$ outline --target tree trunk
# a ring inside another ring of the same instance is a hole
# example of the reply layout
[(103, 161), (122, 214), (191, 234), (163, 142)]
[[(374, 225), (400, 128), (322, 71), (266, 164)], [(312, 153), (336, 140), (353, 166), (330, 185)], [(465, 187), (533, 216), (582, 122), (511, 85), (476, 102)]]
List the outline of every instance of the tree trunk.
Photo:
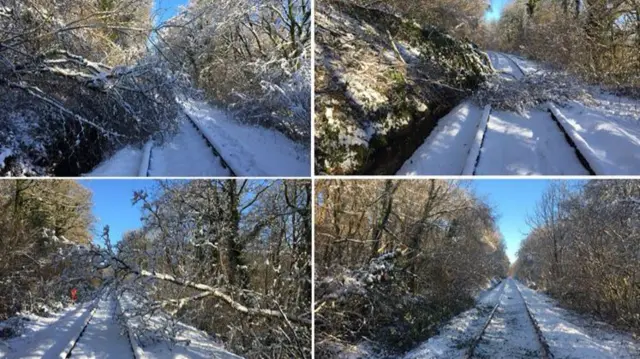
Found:
[(236, 180), (225, 180), (224, 187), (227, 199), (227, 211), (226, 216), (227, 218), (225, 231), (226, 233), (225, 237), (227, 253), (227, 262), (229, 282), (232, 285), (236, 285), (244, 289), (248, 285), (248, 280), (243, 258), (243, 247), (240, 242), (239, 233), (239, 229), (240, 215), (238, 207), (239, 203), (239, 195), (236, 191)]

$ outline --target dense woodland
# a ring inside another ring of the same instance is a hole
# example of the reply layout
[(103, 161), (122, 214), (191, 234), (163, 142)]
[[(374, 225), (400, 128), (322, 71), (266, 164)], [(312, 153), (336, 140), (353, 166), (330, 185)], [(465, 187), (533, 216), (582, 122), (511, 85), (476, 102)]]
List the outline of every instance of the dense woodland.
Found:
[(506, 276), (509, 264), (502, 238), (497, 230), (495, 215), (492, 208), (459, 183), (442, 180), (379, 180), (324, 180), (316, 182), (315, 234), (315, 341), (317, 357), (332, 357), (351, 345), (361, 345), (364, 338), (378, 349), (397, 353), (409, 349), (434, 334), (438, 325), (474, 304), (473, 295), (488, 284), (491, 278)]
[(176, 326), (171, 321), (159, 330), (145, 331), (145, 326), (152, 328), (151, 315), (162, 313), (206, 331), (222, 342), (232, 352), (251, 358), (309, 358), (311, 349), (311, 182), (302, 180), (260, 181), (199, 180), (158, 182), (154, 190), (133, 192), (132, 199), (141, 206), (143, 227), (126, 233), (121, 240), (111, 239), (108, 227), (103, 228), (98, 245), (90, 243), (91, 215), (90, 192), (72, 181), (3, 181), (1, 222), (3, 227), (0, 279), (0, 314), (4, 319), (20, 310), (39, 312), (66, 301), (70, 287), (78, 287), (80, 300), (89, 300), (98, 289), (107, 288), (136, 303), (135, 317), (143, 323), (136, 335), (141, 341), (174, 338)]
[(307, 144), (310, 134), (310, 64), (309, 57), (311, 8), (308, 0), (267, 1), (235, 0), (192, 0), (173, 17), (165, 22), (158, 22), (153, 0), (0, 0), (0, 158), (0, 174), (29, 175), (78, 175), (89, 171), (109, 154), (128, 144), (137, 145), (151, 138), (161, 140), (174, 132), (182, 116), (182, 110), (175, 97), (202, 97), (232, 111), (237, 120), (278, 129), (294, 140)]
[(577, 75), (588, 82), (602, 84), (625, 93), (636, 95), (640, 82), (640, 0), (514, 0), (508, 2), (498, 22), (487, 22), (484, 17), (485, 11), (491, 6), (488, 0), (423, 0), (405, 1), (345, 0), (368, 6), (384, 8), (390, 11), (442, 29), (459, 39), (471, 41), (484, 49), (497, 50), (519, 55), (548, 64)]
[(13, 181), (0, 181), (0, 255), (0, 320), (4, 320), (19, 311), (41, 312), (54, 303), (67, 296), (70, 288), (78, 283), (63, 281), (61, 276), (67, 264), (66, 255), (57, 251), (69, 242), (76, 244), (88, 244), (92, 238), (92, 227), (94, 220), (91, 211), (91, 192), (74, 181), (45, 181), (15, 180)]
[(569, 308), (588, 313), (625, 328), (640, 332), (640, 239), (638, 230), (640, 207), (640, 183), (635, 180), (595, 180), (573, 185), (563, 182), (555, 182), (547, 189), (530, 218), (532, 230), (518, 251), (518, 259), (512, 269), (515, 276), (540, 290), (544, 290)]

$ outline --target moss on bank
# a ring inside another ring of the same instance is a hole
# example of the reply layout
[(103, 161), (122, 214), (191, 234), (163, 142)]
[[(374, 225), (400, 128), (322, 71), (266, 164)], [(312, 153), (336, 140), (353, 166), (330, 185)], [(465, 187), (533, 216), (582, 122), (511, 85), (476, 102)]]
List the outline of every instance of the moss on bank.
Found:
[(441, 117), (447, 113), (483, 81), (490, 68), (483, 62), (483, 58), (470, 44), (459, 41), (439, 30), (429, 26), (422, 26), (412, 21), (378, 10), (366, 8), (338, 0), (322, 0), (316, 2), (315, 125), (315, 146), (316, 172), (331, 174), (394, 174), (425, 139)]

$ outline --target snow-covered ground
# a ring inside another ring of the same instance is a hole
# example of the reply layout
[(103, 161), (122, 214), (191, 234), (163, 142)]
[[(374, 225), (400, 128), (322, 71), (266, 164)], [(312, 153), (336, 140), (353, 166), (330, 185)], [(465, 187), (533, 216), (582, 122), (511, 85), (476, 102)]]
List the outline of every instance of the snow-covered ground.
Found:
[(25, 322), (24, 331), (20, 337), (10, 339), (5, 342), (0, 341), (0, 358), (14, 359), (39, 358), (50, 359), (58, 359), (62, 353), (66, 353), (84, 326), (85, 322), (91, 317), (94, 306), (94, 302), (86, 302), (65, 309), (58, 313), (45, 317), (41, 317), (33, 315), (26, 315), (25, 318), (29, 320)]
[(279, 177), (294, 176), (310, 176), (310, 149), (294, 142), (280, 132), (262, 127), (242, 124), (230, 118), (222, 111), (200, 101), (186, 101), (182, 103), (186, 112), (191, 115), (222, 152), (223, 156), (239, 176), (275, 176)]
[(152, 147), (148, 173), (152, 177), (159, 177), (166, 176), (179, 177), (230, 176), (231, 174), (228, 169), (224, 168), (219, 158), (213, 155), (212, 151), (193, 125), (187, 120), (181, 123), (179, 131), (177, 135), (161, 147)]
[(549, 346), (550, 351), (555, 358), (572, 359), (623, 359), (640, 358), (640, 342), (634, 340), (630, 334), (619, 331), (604, 323), (598, 323), (586, 317), (580, 316), (557, 306), (556, 302), (545, 295), (536, 292), (517, 282), (520, 290), (527, 303), (532, 314), (538, 323), (540, 329)]
[(595, 172), (599, 175), (635, 175), (640, 174), (640, 101), (636, 101), (618, 97), (599, 92), (594, 98), (595, 106), (587, 106), (576, 101), (556, 106), (560, 120), (568, 126), (568, 131)]
[(634, 340), (630, 334), (618, 331), (603, 323), (594, 323), (587, 318), (558, 307), (555, 301), (530, 289), (513, 279), (509, 278), (494, 288), (480, 295), (477, 300), (477, 306), (457, 316), (441, 328), (438, 334), (405, 355), (403, 359), (454, 358), (466, 358), (472, 341), (481, 331), (494, 305), (499, 303), (493, 318), (486, 329), (474, 352), (474, 357), (483, 358), (531, 358), (540, 356), (541, 347), (535, 333), (533, 324), (529, 319), (524, 305), (526, 304), (536, 321), (551, 355), (555, 358), (570, 359), (593, 359), (597, 358), (610, 359), (616, 358), (623, 359), (640, 358), (640, 342)]
[[(182, 123), (176, 136), (161, 145), (152, 146), (148, 172), (148, 176), (161, 177), (231, 176), (229, 170), (223, 167), (219, 157), (215, 156), (200, 132), (212, 143), (237, 176), (275, 177), (300, 176), (310, 176), (310, 148), (296, 143), (277, 131), (258, 126), (245, 125), (229, 117), (225, 112), (215, 108), (202, 101), (184, 100), (181, 103), (185, 111), (195, 123), (187, 119)], [(138, 175), (144, 157), (142, 148), (125, 147), (85, 175), (93, 177), (117, 176), (133, 177)]]
[[(439, 121), (436, 127), (425, 141), (405, 163), (396, 174), (401, 175), (450, 175), (471, 174), (464, 171), (466, 163), (477, 163), (473, 173), (477, 175), (588, 175), (589, 171), (580, 161), (578, 154), (565, 137), (563, 130), (567, 133), (591, 169), (598, 175), (627, 175), (640, 173), (640, 101), (617, 97), (588, 87), (594, 99), (587, 104), (574, 101), (560, 104), (547, 103), (520, 113), (493, 110), (483, 129), (482, 108), (468, 100), (464, 102)], [(512, 55), (488, 52), (492, 65), (505, 80), (517, 81), (528, 75), (552, 71), (531, 61)], [(481, 150), (478, 157), (470, 149), (477, 132), (483, 133)], [(552, 110), (558, 122), (554, 121), (548, 109)]]
[[(220, 359), (243, 359), (241, 357), (224, 350), (223, 346), (210, 337), (207, 333), (196, 328), (175, 320), (165, 314), (157, 313), (150, 317), (145, 317), (144, 324), (141, 316), (133, 316), (142, 306), (142, 302), (132, 299), (128, 294), (120, 298), (129, 330), (133, 333), (132, 338), (138, 358), (153, 359), (163, 359), (182, 358), (205, 359), (213, 358)], [(157, 333), (168, 327), (172, 327), (176, 334), (174, 343), (170, 343), (165, 340), (158, 340)]]
[(477, 306), (466, 311), (455, 317), (440, 329), (438, 335), (434, 336), (405, 355), (404, 359), (454, 358), (464, 358), (473, 339), (479, 332), (485, 323), (487, 317), (493, 308), (501, 299), (505, 286), (505, 280), (498, 285), (481, 293), (476, 300)]
[(500, 73), (508, 76), (512, 78), (519, 79), (526, 75), (523, 72), (514, 61), (510, 56), (496, 52), (491, 51), (487, 51), (487, 54), (491, 62), (493, 67)]
[(117, 152), (110, 158), (100, 164), (85, 176), (98, 177), (121, 176), (124, 177), (134, 177), (138, 175), (139, 170), (143, 156), (143, 151), (139, 148), (128, 146)]
[[(178, 342), (174, 344), (161, 340), (145, 342), (141, 337), (130, 336), (128, 330), (116, 320), (117, 303), (113, 296), (106, 294), (100, 300), (78, 304), (46, 317), (27, 315), (21, 336), (0, 342), (0, 358), (5, 359), (41, 358), (48, 359), (66, 358), (97, 359), (115, 358), (160, 359), (194, 358), (199, 359), (211, 358), (230, 359), (240, 359), (242, 358), (224, 350), (221, 345), (204, 332), (180, 322), (175, 323), (179, 333), (177, 337)], [(166, 316), (156, 315), (150, 318), (153, 327), (160, 328), (170, 319)], [(131, 319), (128, 326), (135, 330), (139, 324), (135, 319)]]

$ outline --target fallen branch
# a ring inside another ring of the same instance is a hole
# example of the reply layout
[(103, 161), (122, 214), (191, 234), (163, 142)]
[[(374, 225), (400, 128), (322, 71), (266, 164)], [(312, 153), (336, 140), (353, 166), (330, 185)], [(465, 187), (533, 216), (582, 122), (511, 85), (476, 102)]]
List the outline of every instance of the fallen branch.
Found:
[[(181, 300), (186, 300), (201, 299), (210, 296), (216, 297), (221, 299), (238, 311), (248, 314), (270, 317), (281, 318), (310, 326), (311, 325), (311, 321), (304, 318), (286, 314), (283, 312), (276, 310), (247, 307), (236, 301), (229, 295), (221, 290), (204, 284), (192, 282), (187, 280), (182, 280), (170, 275), (158, 273), (154, 273), (144, 270), (138, 272), (134, 271), (134, 273), (144, 277), (153, 278), (196, 289), (205, 292), (193, 297), (184, 298)], [(174, 303), (179, 303), (180, 300), (175, 300)]]

